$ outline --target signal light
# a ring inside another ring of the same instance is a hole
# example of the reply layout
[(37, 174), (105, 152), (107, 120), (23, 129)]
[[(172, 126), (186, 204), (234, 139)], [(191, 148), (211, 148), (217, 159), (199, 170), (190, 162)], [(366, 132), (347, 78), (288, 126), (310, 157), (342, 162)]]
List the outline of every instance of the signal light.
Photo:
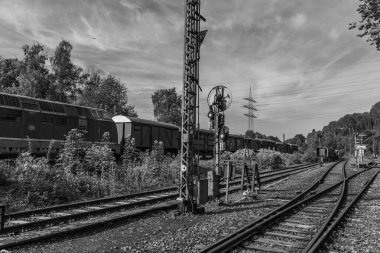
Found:
[(207, 117), (212, 120), (214, 120), (215, 114), (214, 116), (214, 112), (212, 106), (209, 107), (209, 113), (208, 111)]

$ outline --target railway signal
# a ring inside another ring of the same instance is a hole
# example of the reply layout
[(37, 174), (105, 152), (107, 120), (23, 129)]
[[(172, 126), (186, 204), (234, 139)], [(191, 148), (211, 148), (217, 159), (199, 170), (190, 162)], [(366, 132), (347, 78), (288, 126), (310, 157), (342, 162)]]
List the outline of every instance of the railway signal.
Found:
[(214, 131), (215, 143), (214, 141), (215, 163), (215, 169), (213, 178), (214, 180), (211, 187), (212, 188), (211, 192), (217, 196), (212, 196), (213, 198), (217, 198), (219, 194), (219, 187), (218, 189), (219, 177), (221, 174), (220, 161), (221, 153), (225, 148), (227, 140), (229, 133), (229, 129), (225, 125), (225, 116), (224, 111), (231, 105), (232, 101), (232, 97), (231, 93), (227, 87), (220, 85), (221, 86), (216, 86), (209, 92), (207, 100), (210, 110), (208, 114), (210, 121), (212, 129), (209, 129)]

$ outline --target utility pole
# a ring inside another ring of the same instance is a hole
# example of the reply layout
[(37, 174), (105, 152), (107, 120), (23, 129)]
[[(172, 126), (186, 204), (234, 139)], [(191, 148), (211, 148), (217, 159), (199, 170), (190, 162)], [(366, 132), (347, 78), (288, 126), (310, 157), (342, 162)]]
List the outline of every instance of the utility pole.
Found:
[(199, 70), (200, 46), (205, 36), (207, 31), (200, 31), (200, 22), (201, 20), (205, 22), (206, 20), (200, 13), (200, 0), (185, 0), (185, 13), (184, 36), (184, 76), (182, 102), (182, 115), (181, 138), (181, 159), (180, 178), (179, 197), (178, 199), (180, 212), (194, 212), (193, 176), (199, 162), (195, 159), (194, 146), (194, 138), (196, 133), (197, 119), (197, 96), (199, 92)]

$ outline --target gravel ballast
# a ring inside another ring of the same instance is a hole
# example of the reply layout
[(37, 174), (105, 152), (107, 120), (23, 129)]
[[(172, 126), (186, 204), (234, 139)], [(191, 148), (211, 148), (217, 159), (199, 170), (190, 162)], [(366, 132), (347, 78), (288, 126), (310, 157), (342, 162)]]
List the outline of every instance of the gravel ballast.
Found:
[(56, 253), (63, 252), (197, 252), (206, 246), (234, 232), (243, 226), (281, 205), (309, 186), (324, 173), (328, 165), (316, 168), (290, 177), (282, 181), (262, 188), (257, 196), (245, 197), (241, 191), (230, 195), (230, 203), (222, 205), (212, 202), (205, 205), (206, 213), (202, 215), (185, 214), (177, 216), (172, 212), (162, 212), (125, 222), (122, 224), (82, 235), (73, 236), (50, 242), (31, 245), (18, 249), (11, 249), (12, 252), (52, 252)]
[(380, 175), (377, 175), (372, 185), (362, 199), (358, 203), (343, 225), (342, 228), (335, 232), (332, 237), (333, 240), (331, 244), (327, 245), (327, 249), (331, 252), (380, 252), (380, 179)]

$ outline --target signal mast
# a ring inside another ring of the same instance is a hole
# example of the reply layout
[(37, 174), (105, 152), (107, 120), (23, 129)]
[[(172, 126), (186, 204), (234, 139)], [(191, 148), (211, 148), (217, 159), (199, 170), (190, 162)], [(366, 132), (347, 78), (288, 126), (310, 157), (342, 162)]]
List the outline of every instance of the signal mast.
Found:
[(179, 202), (179, 211), (183, 213), (189, 211), (194, 212), (195, 203), (194, 205), (193, 182), (193, 176), (198, 164), (198, 162), (195, 157), (194, 146), (194, 138), (196, 133), (197, 119), (197, 111), (199, 106), (197, 104), (197, 96), (199, 93), (199, 71), (200, 49), (201, 44), (208, 30), (200, 31), (200, 22), (201, 20), (205, 22), (206, 20), (200, 13), (200, 0), (185, 0), (185, 14), (184, 37), (184, 75), (182, 103), (182, 116), (181, 139), (181, 158), (180, 179), (179, 198), (177, 199)]

